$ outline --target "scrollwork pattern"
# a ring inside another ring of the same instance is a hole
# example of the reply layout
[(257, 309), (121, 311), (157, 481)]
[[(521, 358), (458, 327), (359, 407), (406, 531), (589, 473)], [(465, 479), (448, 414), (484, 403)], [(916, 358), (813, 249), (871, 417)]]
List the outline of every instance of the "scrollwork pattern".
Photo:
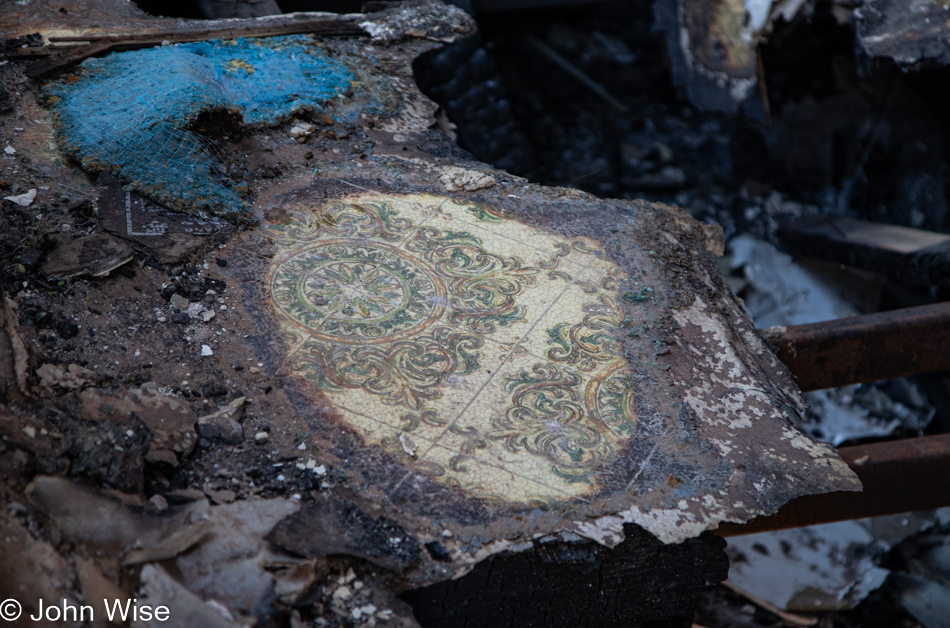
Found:
[(485, 250), (480, 239), (467, 232), (444, 231), (426, 226), (418, 230), (407, 244), (407, 250), (419, 252), (426, 261), (433, 266), (446, 283), (447, 292), (451, 295), (449, 319), (451, 323), (464, 326), (478, 333), (487, 334), (494, 332), (497, 326), (507, 326), (517, 322), (525, 322), (525, 307), (518, 304), (517, 299), (526, 289), (535, 285), (539, 269), (528, 266), (518, 257), (504, 257)]
[(550, 462), (554, 473), (569, 482), (591, 482), (591, 474), (616, 451), (612, 443), (600, 429), (590, 420), (582, 390), (582, 378), (577, 374), (548, 363), (536, 363), (529, 372), (525, 371), (506, 381), (506, 390), (512, 394), (512, 404), (504, 414), (491, 418), (492, 429), (485, 436), (489, 439), (502, 441), (509, 451), (517, 452), (523, 449)]
[(583, 306), (585, 315), (581, 322), (572, 325), (567, 323), (559, 324), (547, 330), (548, 344), (552, 346), (545, 355), (554, 362), (568, 364), (582, 371), (591, 372), (600, 365), (617, 360), (620, 355), (620, 347), (612, 332), (619, 324), (615, 310), (607, 296), (602, 296), (600, 302)]
[(305, 377), (320, 387), (331, 390), (358, 389), (380, 397), (383, 403), (422, 411), (426, 401), (442, 397), (439, 387), (447, 375), (466, 375), (479, 367), (479, 350), (485, 342), (481, 337), (446, 326), (436, 326), (428, 333), (382, 345), (346, 345), (310, 339), (295, 355), (291, 368), (306, 373)]
[(328, 236), (333, 237), (374, 238), (389, 242), (399, 242), (414, 225), (409, 219), (401, 217), (391, 204), (380, 202), (347, 203), (339, 200), (329, 200), (316, 211), (305, 205), (294, 205), (289, 208), (292, 219), (270, 228), (272, 236), (281, 244), (295, 244)]

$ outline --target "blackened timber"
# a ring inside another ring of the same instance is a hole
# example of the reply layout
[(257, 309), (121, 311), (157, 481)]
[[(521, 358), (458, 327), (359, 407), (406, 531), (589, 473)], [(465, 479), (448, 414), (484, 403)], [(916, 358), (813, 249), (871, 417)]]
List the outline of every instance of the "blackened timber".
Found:
[(532, 551), (500, 554), (482, 561), (467, 575), (403, 594), (402, 598), (413, 606), (414, 615), (424, 628), (466, 626), (470, 628), (499, 626), (548, 627), (604, 626), (690, 628), (698, 593), (705, 587), (723, 581), (729, 572), (722, 539), (708, 532), (680, 544), (665, 545), (640, 528), (628, 524), (624, 530), (627, 539), (612, 549), (587, 541), (539, 543)]
[(950, 235), (882, 223), (876, 223), (847, 218), (832, 218), (823, 216), (793, 223), (780, 229), (778, 235), (785, 249), (793, 255), (830, 261), (884, 274), (893, 279), (912, 286), (950, 286)]

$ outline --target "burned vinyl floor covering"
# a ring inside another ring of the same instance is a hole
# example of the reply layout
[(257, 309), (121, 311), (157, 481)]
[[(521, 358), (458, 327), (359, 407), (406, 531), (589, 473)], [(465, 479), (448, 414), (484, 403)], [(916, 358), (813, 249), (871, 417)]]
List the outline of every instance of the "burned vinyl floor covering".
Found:
[[(25, 542), (0, 546), (0, 581), (71, 600), (130, 596), (168, 603), (188, 624), (238, 625), (273, 617), (294, 625), (413, 623), (412, 611), (392, 593), (459, 577), (493, 555), (517, 556), (546, 543), (621, 543), (626, 531), (674, 544), (727, 520), (740, 521), (775, 509), (799, 494), (858, 488), (855, 478), (832, 450), (792, 430), (782, 408), (801, 404), (793, 382), (756, 333), (715, 267), (718, 236), (672, 206), (603, 200), (569, 189), (543, 188), (469, 160), (436, 128), (433, 106), (412, 85), (411, 59), (470, 27), (461, 14), (430, 2), (366, 18), (366, 37), (322, 41), (329, 53), (362, 58), (351, 91), (320, 112), (302, 111), (272, 127), (251, 127), (216, 138), (235, 158), (227, 171), (242, 176), (252, 203), (243, 227), (145, 206), (146, 189), (121, 189), (113, 177), (83, 171), (62, 156), (40, 89), (11, 64), (0, 67), (14, 103), (4, 117), (3, 183), (12, 196), (36, 190), (30, 203), (4, 200), (3, 414), (0, 450), (4, 531)], [(25, 19), (15, 7), (0, 15), (10, 36)], [(151, 232), (134, 226), (140, 215), (151, 216)], [(58, 28), (79, 28), (71, 13)]]

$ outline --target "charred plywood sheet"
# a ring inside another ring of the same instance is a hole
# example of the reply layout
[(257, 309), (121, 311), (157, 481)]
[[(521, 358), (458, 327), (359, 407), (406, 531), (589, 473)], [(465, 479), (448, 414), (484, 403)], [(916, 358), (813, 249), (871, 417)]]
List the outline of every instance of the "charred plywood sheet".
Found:
[[(394, 547), (440, 543), (438, 554), (420, 552), (403, 570), (409, 587), (459, 575), (493, 552), (526, 550), (539, 539), (585, 537), (610, 546), (622, 541), (624, 524), (637, 524), (668, 544), (688, 539), (725, 521), (742, 521), (773, 511), (800, 494), (859, 489), (858, 481), (831, 448), (794, 431), (785, 413), (803, 406), (793, 380), (754, 329), (742, 306), (722, 282), (716, 264), (722, 236), (675, 207), (645, 202), (604, 200), (573, 190), (540, 187), (470, 160), (436, 128), (435, 107), (415, 89), (411, 63), (419, 55), (471, 28), (462, 13), (435, 2), (415, 2), (359, 19), (367, 38), (322, 41), (325, 54), (348, 58), (358, 70), (350, 92), (327, 108), (327, 127), (300, 142), (289, 119), (267, 128), (245, 128), (237, 139), (220, 138), (224, 149), (245, 156), (248, 173), (270, 171), (270, 177), (249, 176), (246, 226), (219, 248), (196, 254), (200, 277), (218, 287), (233, 285), (217, 314), (188, 329), (187, 341), (201, 343), (201, 361), (188, 363), (189, 372), (156, 363), (157, 384), (183, 387), (198, 370), (253, 362), (267, 377), (267, 387), (236, 368), (219, 377), (262, 391), (269, 432), (250, 433), (250, 448), (265, 442), (275, 458), (292, 460), (302, 449), (319, 453), (320, 465), (301, 459), (296, 468), (326, 480), (320, 489), (349, 491), (364, 504), (375, 504)], [(117, 206), (117, 188), (104, 187), (99, 198)], [(143, 326), (141, 339), (158, 338), (164, 328)], [(90, 347), (87, 361), (112, 359)], [(198, 308), (179, 293), (180, 310)], [(128, 237), (113, 220), (101, 225)], [(147, 237), (136, 236), (136, 245), (149, 249)], [(207, 298), (204, 286), (187, 298)]]

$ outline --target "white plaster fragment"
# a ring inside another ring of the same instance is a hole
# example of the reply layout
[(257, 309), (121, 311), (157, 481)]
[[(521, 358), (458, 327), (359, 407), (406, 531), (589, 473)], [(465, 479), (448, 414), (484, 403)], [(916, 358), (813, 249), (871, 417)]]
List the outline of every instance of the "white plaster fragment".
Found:
[(398, 440), (406, 454), (414, 457), (416, 450), (418, 446), (408, 434), (404, 433), (400, 433)]
[(25, 207), (29, 206), (33, 202), (37, 195), (36, 189), (32, 189), (19, 195), (4, 197), (4, 200), (8, 200), (20, 206)]
[(440, 182), (446, 190), (450, 192), (467, 191), (473, 191), (490, 187), (495, 185), (496, 181), (494, 177), (474, 170), (470, 170), (458, 167), (451, 167), (444, 169), (439, 178)]
[(623, 524), (624, 522), (622, 518), (614, 516), (606, 516), (591, 521), (575, 522), (573, 528), (576, 533), (581, 536), (589, 539), (608, 547), (613, 547), (624, 540)]

